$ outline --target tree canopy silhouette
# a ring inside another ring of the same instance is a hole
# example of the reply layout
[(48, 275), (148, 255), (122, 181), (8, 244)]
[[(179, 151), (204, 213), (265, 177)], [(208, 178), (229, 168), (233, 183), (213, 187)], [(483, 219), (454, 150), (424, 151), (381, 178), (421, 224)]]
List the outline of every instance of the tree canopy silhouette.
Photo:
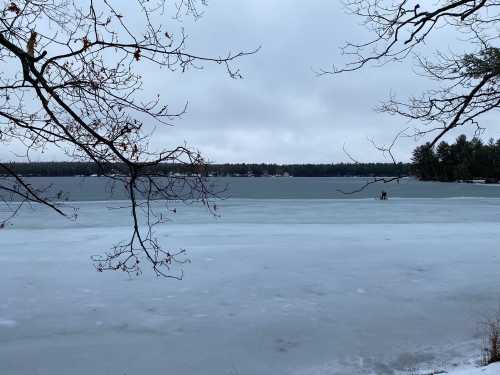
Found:
[[(161, 212), (156, 211), (155, 200), (196, 199), (211, 209), (210, 199), (213, 195), (203, 177), (205, 159), (193, 148), (183, 145), (170, 149), (154, 149), (150, 144), (152, 127), (169, 125), (186, 110), (172, 111), (160, 94), (149, 97), (145, 93), (142, 72), (153, 67), (161, 68), (164, 74), (176, 71), (183, 72), (211, 63), (221, 65), (231, 78), (242, 78), (239, 70), (232, 65), (235, 60), (253, 51), (207, 56), (194, 54), (188, 50), (183, 28), (172, 29), (165, 26), (165, 20), (171, 25), (173, 18), (200, 17), (205, 0), (180, 0), (174, 9), (164, 0), (155, 1), (141, 0), (130, 1), (102, 0), (71, 1), (67, 0), (17, 0), (0, 2), (0, 142), (5, 146), (15, 142), (23, 144), (27, 160), (33, 152), (40, 152), (50, 147), (56, 147), (74, 161), (91, 161), (104, 177), (115, 183), (124, 184), (129, 194), (129, 208), (132, 219), (132, 232), (130, 238), (117, 244), (113, 249), (94, 259), (97, 270), (119, 270), (140, 274), (144, 260), (151, 266), (155, 274), (168, 277), (182, 277), (169, 271), (180, 253), (165, 249), (155, 236), (151, 226), (163, 222)], [(34, 202), (48, 206), (60, 214), (70, 216), (69, 212), (42, 189), (36, 189), (6, 164), (0, 166), (0, 173), (10, 177), (0, 180), (1, 199), (8, 201), (17, 200), (19, 204)], [(184, 164), (193, 172), (191, 177), (170, 177), (154, 167), (164, 163)], [(115, 177), (103, 166), (118, 162), (124, 167), (126, 177)]]
[[(424, 2), (401, 0), (392, 1), (380, 0), (347, 0), (346, 5), (348, 12), (362, 19), (371, 36), (363, 42), (346, 42), (341, 51), (351, 59), (346, 65), (326, 70), (321, 70), (320, 74), (328, 74), (355, 71), (369, 65), (381, 65), (404, 60), (409, 56), (416, 57), (416, 72), (437, 82), (437, 87), (403, 101), (393, 97), (379, 107), (380, 111), (398, 115), (410, 120), (415, 120), (424, 126), (416, 125), (414, 131), (405, 134), (411, 136), (430, 136), (429, 147), (435, 147), (443, 136), (452, 130), (464, 126), (472, 126), (477, 136), (481, 131), (480, 121), (485, 114), (498, 108), (500, 104), (500, 89), (498, 85), (500, 73), (500, 50), (498, 44), (498, 28), (500, 24), (500, 2), (481, 0), (442, 0), (435, 2)], [(428, 46), (434, 34), (445, 32), (449, 35), (454, 35), (463, 41), (456, 53), (441, 49), (432, 54)]]

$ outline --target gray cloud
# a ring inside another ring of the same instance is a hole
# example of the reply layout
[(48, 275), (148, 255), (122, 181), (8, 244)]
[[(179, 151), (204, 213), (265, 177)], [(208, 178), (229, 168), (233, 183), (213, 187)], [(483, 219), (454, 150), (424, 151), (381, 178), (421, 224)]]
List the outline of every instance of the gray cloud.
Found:
[[(196, 53), (215, 56), (243, 49), (251, 49), (261, 45), (262, 49), (255, 55), (240, 60), (238, 64), (245, 78), (241, 80), (232, 80), (226, 75), (222, 66), (206, 65), (202, 71), (190, 71), (184, 74), (157, 69), (144, 69), (145, 95), (160, 92), (174, 110), (189, 101), (188, 113), (172, 127), (156, 129), (153, 145), (158, 148), (186, 142), (202, 151), (213, 162), (337, 162), (349, 160), (342, 150), (344, 143), (351, 153), (363, 161), (384, 161), (383, 156), (372, 147), (368, 139), (372, 139), (381, 144), (390, 143), (397, 131), (409, 126), (403, 119), (376, 113), (372, 109), (392, 92), (402, 97), (418, 93), (428, 85), (427, 81), (413, 74), (410, 62), (394, 64), (381, 68), (369, 68), (355, 73), (317, 78), (312, 69), (327, 68), (333, 63), (340, 64), (346, 61), (340, 54), (339, 48), (346, 39), (361, 40), (368, 35), (360, 24), (361, 20), (345, 14), (339, 2), (282, 0), (266, 1), (262, 0), (244, 1), (219, 0), (211, 1), (203, 18), (198, 21), (185, 20), (184, 26), (189, 35), (188, 46)], [(407, 139), (400, 142), (395, 152), (401, 160), (408, 161), (415, 144), (415, 140)], [(446, 46), (449, 41), (447, 34), (439, 34), (436, 39), (437, 45)], [(57, 152), (49, 150), (42, 158), (61, 158)], [(488, 136), (499, 137), (493, 128), (489, 128)], [(484, 123), (494, 123), (490, 118)]]

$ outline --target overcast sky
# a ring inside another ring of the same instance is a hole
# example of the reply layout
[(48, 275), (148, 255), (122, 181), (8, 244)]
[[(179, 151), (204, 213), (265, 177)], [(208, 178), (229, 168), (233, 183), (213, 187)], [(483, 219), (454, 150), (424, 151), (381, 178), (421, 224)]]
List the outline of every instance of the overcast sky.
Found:
[[(238, 64), (244, 75), (244, 80), (230, 80), (221, 67), (207, 66), (204, 72), (193, 72), (180, 77), (171, 77), (174, 89), (167, 91), (178, 100), (189, 99), (189, 112), (174, 128), (161, 133), (161, 138), (187, 141), (196, 146), (211, 160), (217, 162), (267, 162), (290, 163), (312, 162), (327, 163), (348, 160), (342, 149), (344, 142), (349, 151), (361, 160), (383, 160), (383, 156), (370, 146), (369, 137), (381, 142), (391, 140), (397, 130), (406, 125), (399, 120), (374, 113), (373, 108), (380, 99), (387, 97), (391, 89), (401, 91), (397, 86), (407, 74), (407, 68), (394, 67), (384, 71), (379, 69), (338, 76), (317, 77), (313, 69), (326, 68), (343, 61), (338, 50), (347, 37), (363, 38), (364, 31), (358, 20), (345, 14), (339, 1), (327, 2), (319, 0), (306, 1), (272, 0), (235, 1), (215, 0), (210, 2), (204, 17), (199, 21), (186, 27), (190, 35), (189, 44), (195, 49), (207, 53), (262, 47), (258, 54), (242, 59)], [(404, 142), (400, 156), (406, 160), (414, 142)], [(155, 84), (161, 89), (161, 80)]]
[[(415, 76), (409, 63), (388, 65), (382, 68), (369, 68), (358, 72), (318, 78), (312, 70), (345, 62), (339, 50), (346, 39), (360, 41), (367, 35), (360, 20), (344, 13), (340, 1), (304, 0), (211, 0), (203, 18), (195, 22), (186, 20), (184, 25), (189, 36), (188, 45), (192, 52), (217, 56), (227, 52), (263, 46), (257, 54), (243, 58), (237, 63), (244, 76), (242, 80), (231, 80), (220, 66), (205, 66), (204, 71), (191, 71), (185, 74), (162, 71), (145, 72), (146, 94), (160, 91), (174, 109), (189, 100), (188, 112), (174, 127), (157, 129), (154, 138), (154, 146), (174, 145), (185, 142), (199, 149), (211, 162), (226, 162), (329, 163), (349, 160), (342, 149), (344, 143), (349, 152), (361, 161), (384, 161), (383, 156), (372, 147), (368, 139), (374, 139), (378, 144), (390, 143), (396, 133), (409, 125), (403, 119), (373, 112), (373, 108), (392, 92), (403, 98), (420, 92), (427, 85), (424, 80)], [(412, 150), (417, 144), (412, 138), (399, 142), (395, 153), (401, 161), (408, 161)], [(47, 152), (41, 159), (60, 159), (59, 153)], [(499, 137), (492, 125), (483, 137)], [(9, 158), (3, 149), (0, 156)], [(440, 43), (448, 43), (445, 37)]]

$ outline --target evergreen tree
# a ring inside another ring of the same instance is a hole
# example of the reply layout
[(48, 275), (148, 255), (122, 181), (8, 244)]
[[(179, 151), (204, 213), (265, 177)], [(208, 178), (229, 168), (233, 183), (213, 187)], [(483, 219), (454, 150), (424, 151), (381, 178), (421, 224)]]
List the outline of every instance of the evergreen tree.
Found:
[(491, 138), (486, 145), (481, 139), (475, 137), (469, 142), (465, 135), (460, 135), (456, 140), (454, 144), (451, 145), (444, 141), (440, 142), (434, 150), (429, 143), (425, 145), (417, 147), (413, 153), (413, 163), (412, 172), (418, 177), (423, 180), (455, 181), (460, 180), (485, 179), (491, 182), (497, 182), (500, 178), (500, 139), (496, 142)]

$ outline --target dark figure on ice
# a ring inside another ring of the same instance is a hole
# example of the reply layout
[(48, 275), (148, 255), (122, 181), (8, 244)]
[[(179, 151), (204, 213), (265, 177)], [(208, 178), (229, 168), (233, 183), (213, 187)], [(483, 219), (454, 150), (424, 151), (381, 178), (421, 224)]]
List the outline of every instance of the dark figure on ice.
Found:
[(387, 200), (387, 192), (385, 191), (381, 191), (380, 198), (380, 200)]

